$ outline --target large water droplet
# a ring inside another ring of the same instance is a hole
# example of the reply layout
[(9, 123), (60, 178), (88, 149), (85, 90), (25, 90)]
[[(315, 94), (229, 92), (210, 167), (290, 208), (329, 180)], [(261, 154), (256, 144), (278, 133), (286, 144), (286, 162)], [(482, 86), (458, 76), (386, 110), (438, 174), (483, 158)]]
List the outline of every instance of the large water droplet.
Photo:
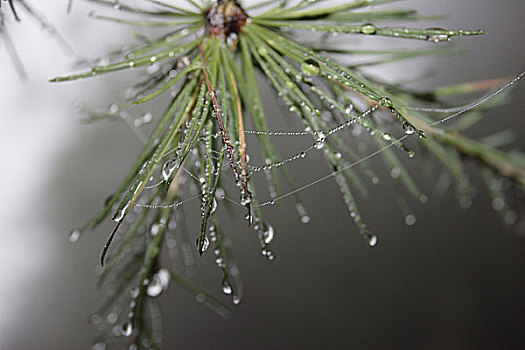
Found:
[(222, 282), (222, 289), (223, 293), (227, 295), (231, 295), (232, 293), (232, 287), (228, 280), (224, 279)]
[(114, 221), (118, 223), (122, 222), (122, 221), (125, 216), (127, 212), (126, 211), (127, 207), (123, 207), (125, 208), (118, 210), (115, 214), (113, 218), (113, 222)]
[(168, 270), (164, 268), (155, 273), (152, 280), (149, 284), (147, 288), (147, 295), (151, 297), (156, 297), (160, 295), (163, 291), (167, 289), (170, 281), (170, 274)]
[(107, 110), (107, 114), (111, 116), (115, 115), (118, 111), (119, 110), (119, 106), (118, 105), (113, 103), (113, 104), (110, 105)]
[(413, 226), (416, 222), (417, 219), (415, 215), (413, 214), (408, 214), (405, 218), (405, 224), (408, 226)]
[(167, 181), (170, 177), (175, 169), (177, 168), (178, 164), (173, 158), (165, 163), (162, 170), (162, 174), (164, 181)]
[(410, 135), (414, 133), (415, 131), (415, 129), (410, 123), (406, 122), (403, 125), (403, 127), (405, 134)]
[(79, 229), (75, 229), (70, 232), (69, 239), (70, 242), (74, 242), (78, 241), (79, 237), (80, 237), (80, 233), (81, 233)]
[[(202, 252), (203, 252), (207, 251), (208, 248), (210, 243), (208, 237), (204, 236), (202, 242)], [(199, 249), (201, 238), (202, 237), (198, 237), (196, 241), (196, 245), (197, 249)]]
[(152, 225), (150, 231), (151, 236), (156, 236), (160, 231), (161, 225), (158, 223), (156, 223)]
[(367, 240), (368, 246), (370, 247), (374, 247), (376, 246), (378, 241), (378, 237), (376, 235), (370, 234), (372, 235), (368, 235)]
[(122, 325), (122, 334), (127, 337), (131, 336), (133, 332), (133, 327), (131, 323), (129, 322), (127, 322)]
[(214, 196), (212, 203), (210, 211), (210, 214), (213, 214), (216, 210), (218, 205), (217, 202), (216, 198)]
[(313, 60), (309, 59), (301, 63), (301, 72), (307, 76), (315, 76), (320, 74), (320, 68), (318, 63)]
[(264, 223), (263, 226), (263, 240), (265, 244), (270, 244), (274, 237), (274, 229), (271, 225)]
[(366, 24), (361, 27), (361, 31), (362, 33), (367, 35), (371, 35), (375, 34), (377, 29), (376, 28), (373, 24)]

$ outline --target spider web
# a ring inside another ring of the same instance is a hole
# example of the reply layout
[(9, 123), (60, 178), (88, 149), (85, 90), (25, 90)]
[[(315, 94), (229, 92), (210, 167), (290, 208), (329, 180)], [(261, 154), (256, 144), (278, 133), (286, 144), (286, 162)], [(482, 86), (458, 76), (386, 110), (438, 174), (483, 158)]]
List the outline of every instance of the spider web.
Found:
[[(279, 167), (299, 160), (303, 158), (309, 153), (322, 149), (322, 144), (332, 135), (355, 124), (356, 118), (331, 128), (327, 133), (320, 131), (306, 131), (302, 130), (294, 131), (271, 131), (245, 130), (245, 134), (289, 137), (312, 136), (318, 136), (317, 140), (308, 147), (278, 162), (258, 166), (248, 165), (248, 168), (251, 170), (250, 175), (275, 167)], [(387, 145), (376, 150), (349, 164), (342, 168), (331, 172), (314, 180), (308, 182), (273, 198), (260, 203), (257, 207), (263, 207), (274, 204), (277, 202), (332, 178), (336, 175), (367, 161), (379, 155), (388, 149), (394, 146), (394, 143), (388, 143)], [(428, 125), (434, 126), (446, 123), (461, 116), (466, 113), (473, 110), (501, 93), (505, 90), (518, 82), (525, 74), (525, 72), (523, 72), (510, 81), (496, 90), (489, 93), (480, 99), (470, 104), (462, 106), (446, 109), (421, 108), (409, 107), (400, 107), (404, 108), (421, 110), (427, 112), (454, 112)], [(151, 205), (136, 203), (135, 205), (142, 207), (159, 208), (165, 208), (176, 207), (200, 197), (200, 195), (196, 195), (172, 204), (162, 205)], [(163, 179), (153, 184), (145, 186), (145, 189), (151, 189), (157, 187), (167, 181)], [(376, 110), (379, 105), (378, 104), (361, 114), (360, 118), (367, 116)], [(404, 134), (396, 140), (403, 141), (410, 137), (414, 137), (414, 134)], [(184, 167), (183, 169), (187, 174), (198, 181), (197, 176)], [(223, 198), (242, 207), (242, 204), (228, 197)], [(175, 148), (162, 155), (166, 157), (175, 152)], [(212, 136), (216, 138), (220, 135), (217, 133)]]

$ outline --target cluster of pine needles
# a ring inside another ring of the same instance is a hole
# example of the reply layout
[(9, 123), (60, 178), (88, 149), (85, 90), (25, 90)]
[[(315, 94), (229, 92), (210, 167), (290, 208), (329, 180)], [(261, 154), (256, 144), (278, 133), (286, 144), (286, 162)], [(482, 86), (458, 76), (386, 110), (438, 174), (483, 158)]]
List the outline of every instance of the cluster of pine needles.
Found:
[[(385, 9), (374, 6), (390, 3), (394, 0), (355, 0), (334, 4), (325, 0), (294, 1), (264, 0), (247, 7), (235, 0), (200, 1), (138, 0), (126, 1), (86, 0), (119, 15), (111, 16), (92, 13), (93, 17), (139, 28), (154, 27), (165, 28), (165, 34), (154, 39), (139, 37), (141, 42), (132, 48), (110, 55), (111, 62), (94, 66), (82, 73), (51, 79), (62, 82), (144, 67), (148, 74), (132, 88), (130, 98), (90, 117), (94, 120), (125, 117), (125, 109), (169, 95), (169, 101), (162, 116), (147, 116), (156, 123), (142, 151), (119, 186), (93, 218), (70, 235), (75, 242), (83, 233), (96, 227), (110, 215), (117, 224), (102, 252), (100, 284), (108, 283), (108, 295), (91, 319), (100, 331), (95, 344), (100, 348), (123, 342), (137, 348), (159, 348), (162, 344), (162, 327), (158, 297), (172, 281), (191, 291), (198, 301), (209, 306), (222, 316), (228, 315), (230, 309), (215, 297), (189, 281), (184, 275), (194, 273), (196, 253), (213, 252), (221, 275), (221, 289), (236, 304), (242, 300), (242, 287), (230, 240), (220, 226), (217, 206), (232, 204), (242, 207), (247, 226), (256, 232), (263, 255), (270, 260), (275, 258), (271, 245), (275, 229), (264, 220), (262, 208), (293, 196), (302, 223), (310, 220), (299, 196), (300, 191), (286, 167), (292, 162), (299, 161), (315, 151), (322, 154), (331, 173), (324, 178), (335, 178), (352, 221), (368, 246), (376, 246), (378, 239), (359, 211), (356, 194), (363, 196), (380, 178), (366, 160), (380, 155), (393, 181), (401, 185), (400, 191), (424, 203), (427, 199), (403, 164), (417, 154), (431, 154), (437, 158), (449, 182), (455, 181), (459, 202), (467, 208), (475, 192), (464, 169), (465, 159), (474, 159), (493, 198), (493, 205), (508, 225), (516, 223), (517, 214), (508, 204), (508, 193), (522, 193), (525, 185), (525, 158), (523, 154), (498, 150), (510, 141), (507, 133), (493, 134), (479, 141), (463, 136), (462, 132), (483, 118), (481, 111), (504, 102), (509, 90), (499, 90), (480, 102), (455, 109), (443, 104), (445, 97), (490, 90), (504, 85), (501, 80), (466, 83), (423, 92), (411, 90), (366, 73), (362, 68), (427, 55), (446, 54), (450, 48), (402, 50), (351, 50), (344, 47), (345, 40), (330, 46), (331, 38), (350, 34), (363, 37), (378, 36), (424, 41), (429, 45), (447, 42), (458, 36), (481, 35), (482, 31), (390, 26), (381, 23), (406, 22), (427, 19), (410, 10)], [(269, 84), (278, 102), (304, 126), (296, 131), (273, 131), (268, 129), (268, 115), (260, 93), (261, 84)], [(294, 154), (280, 155), (273, 140), (280, 136), (311, 138), (310, 146)], [(200, 228), (187, 231), (181, 204), (193, 200), (200, 201)], [(363, 63), (348, 65), (337, 63), (347, 56), (375, 57)], [(266, 188), (255, 188), (254, 176), (262, 173), (267, 183)], [(166, 255), (180, 259), (181, 271), (175, 271)], [(361, 146), (364, 141), (377, 146), (377, 151), (368, 154)], [(410, 216), (407, 199), (399, 203)], [(23, 0), (7, 1), (13, 9), (13, 3), (26, 4)], [(251, 163), (249, 150), (253, 159), (263, 159), (260, 164)], [(257, 137), (249, 145), (248, 136)]]

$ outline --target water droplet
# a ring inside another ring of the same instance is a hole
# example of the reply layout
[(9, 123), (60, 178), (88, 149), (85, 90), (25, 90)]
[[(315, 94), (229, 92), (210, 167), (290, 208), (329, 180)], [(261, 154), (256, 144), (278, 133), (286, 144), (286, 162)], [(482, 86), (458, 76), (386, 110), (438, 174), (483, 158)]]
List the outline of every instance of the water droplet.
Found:
[(301, 203), (297, 203), (296, 206), (297, 211), (301, 219), (301, 222), (305, 224), (309, 223), (310, 222), (310, 218), (307, 213), (305, 208), (304, 207)]
[(116, 104), (112, 104), (108, 107), (107, 112), (107, 114), (111, 116), (115, 115), (118, 111), (119, 110), (119, 106)]
[(394, 179), (400, 178), (399, 177), (401, 173), (401, 172), (400, 168), (396, 167), (394, 167), (391, 169), (390, 176)]
[(79, 238), (81, 233), (79, 229), (75, 229), (70, 232), (69, 239), (70, 242), (74, 242), (78, 241)]
[(161, 225), (158, 223), (156, 223), (152, 225), (150, 231), (151, 236), (156, 236), (160, 231)]
[(174, 170), (178, 167), (178, 164), (173, 158), (165, 163), (162, 170), (162, 174), (164, 181), (168, 181)]
[(106, 317), (106, 322), (109, 324), (115, 324), (118, 319), (118, 315), (114, 313), (109, 313)]
[(318, 149), (322, 149), (324, 147), (325, 137), (324, 133), (320, 132), (319, 131), (318, 136), (315, 146)]
[(230, 283), (225, 279), (222, 282), (222, 289), (223, 293), (227, 295), (231, 295), (232, 293), (232, 287)]
[(490, 185), (490, 189), (493, 191), (501, 191), (503, 186), (503, 182), (499, 179), (495, 179), (491, 181)]
[(361, 27), (361, 31), (362, 33), (367, 35), (371, 35), (375, 34), (377, 29), (376, 28), (373, 24), (366, 24)]
[(127, 206), (122, 209), (118, 210), (115, 214), (113, 218), (113, 222), (114, 221), (118, 223), (122, 222), (123, 218), (125, 217), (126, 213)]
[(374, 247), (376, 246), (378, 241), (378, 237), (375, 235), (368, 235), (367, 238), (367, 242), (369, 247)]
[(264, 223), (263, 226), (263, 240), (265, 244), (270, 244), (274, 237), (274, 229), (271, 225)]
[(415, 131), (415, 129), (410, 123), (406, 122), (403, 125), (403, 127), (405, 134), (410, 135), (414, 133)]
[(505, 206), (505, 202), (503, 198), (501, 197), (495, 197), (492, 202), (493, 209), (497, 211), (501, 211)]
[(313, 60), (309, 59), (301, 63), (301, 72), (307, 76), (315, 76), (320, 74), (320, 68), (318, 63)]
[(142, 122), (148, 124), (146, 123), (150, 123), (152, 121), (153, 117), (151, 113), (148, 112), (144, 114), (142, 118)]
[(133, 332), (133, 327), (131, 323), (127, 322), (122, 325), (122, 334), (127, 337), (131, 336)]
[(241, 201), (241, 205), (245, 206), (251, 203), (252, 199), (250, 196), (245, 193), (244, 194), (244, 190), (242, 190), (243, 194), (242, 192)]
[(264, 57), (265, 56), (269, 53), (268, 52), (266, 48), (267, 47), (261, 46), (257, 49), (257, 51), (259, 54), (259, 55)]
[(237, 305), (238, 304), (239, 304), (241, 300), (239, 296), (233, 296), (232, 300), (233, 304)]
[(384, 133), (382, 136), (383, 139), (387, 141), (391, 141), (392, 140), (392, 136), (388, 133)]
[(430, 35), (427, 40), (430, 42), (437, 43), (447, 41), (449, 40), (449, 35), (445, 34), (436, 34), (434, 35)]
[(97, 342), (99, 343), (94, 344), (92, 348), (92, 350), (106, 350), (106, 344), (102, 342)]
[(269, 260), (274, 260), (275, 258), (275, 256), (271, 250), (267, 248), (263, 248), (261, 251), (261, 254)]
[(206, 296), (205, 295), (201, 293), (197, 293), (195, 296), (197, 302), (202, 303), (206, 300)]
[(405, 217), (405, 224), (408, 226), (413, 226), (416, 222), (417, 219), (415, 215), (414, 214), (410, 214)]
[(216, 210), (218, 205), (217, 202), (216, 198), (214, 196), (212, 203), (210, 211), (210, 215), (213, 214)]
[(215, 194), (216, 198), (219, 198), (221, 200), (225, 199), (225, 193), (224, 189), (223, 189), (219, 187), (216, 190)]
[(95, 313), (90, 316), (90, 320), (92, 324), (97, 325), (101, 323), (102, 321), (102, 319), (100, 315)]
[[(202, 242), (202, 252), (208, 251), (207, 250), (208, 248), (210, 243), (208, 238), (205, 236), (204, 235)], [(198, 237), (196, 241), (196, 245), (197, 249), (199, 249), (201, 237)]]
[(158, 62), (156, 62), (148, 66), (146, 70), (148, 74), (153, 74), (159, 71), (161, 66), (160, 65)]
[(151, 297), (158, 297), (163, 291), (167, 289), (170, 281), (170, 274), (167, 269), (161, 268), (158, 272), (154, 274), (152, 281), (149, 284), (147, 288), (147, 295)]

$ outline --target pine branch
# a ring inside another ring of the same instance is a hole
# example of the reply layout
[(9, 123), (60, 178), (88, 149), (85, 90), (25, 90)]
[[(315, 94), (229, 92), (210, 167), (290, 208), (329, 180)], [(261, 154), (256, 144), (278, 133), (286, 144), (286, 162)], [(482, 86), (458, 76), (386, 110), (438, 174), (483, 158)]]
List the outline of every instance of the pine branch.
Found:
[[(402, 183), (407, 192), (423, 202), (425, 197), (417, 187), (414, 177), (402, 164), (400, 157), (417, 158), (407, 141), (412, 140), (435, 156), (456, 180), (462, 196), (468, 194), (471, 187), (463, 168), (463, 158), (476, 159), (487, 184), (498, 173), (525, 187), (525, 163), (523, 154), (508, 154), (482, 141), (469, 139), (459, 132), (482, 118), (474, 116), (473, 105), (462, 108), (443, 118), (441, 112), (450, 109), (441, 100), (446, 95), (485, 90), (502, 81), (470, 83), (442, 88), (427, 92), (415, 91), (369, 76), (361, 70), (367, 63), (347, 67), (338, 63), (332, 55), (366, 54), (374, 56), (369, 66), (434, 54), (449, 54), (448, 49), (355, 51), (342, 46), (318, 45), (297, 40), (304, 30), (343, 35), (383, 36), (424, 41), (427, 45), (439, 44), (457, 37), (484, 34), (478, 30), (425, 29), (381, 25), (382, 21), (428, 19), (411, 10), (377, 10), (373, 7), (393, 0), (352, 1), (335, 6), (323, 6), (323, 0), (303, 1), (293, 6), (287, 1), (268, 0), (246, 9), (236, 0), (204, 2), (186, 1), (187, 6), (155, 0), (140, 3), (120, 1), (118, 17), (96, 14), (97, 18), (128, 25), (165, 27), (169, 32), (155, 40), (137, 45), (126, 55), (76, 74), (54, 78), (51, 82), (63, 82), (156, 65), (157, 71), (134, 86), (137, 94), (111, 111), (99, 114), (93, 119), (114, 118), (123, 106), (149, 102), (171, 91), (170, 101), (130, 171), (99, 212), (71, 236), (76, 240), (83, 233), (96, 227), (112, 213), (117, 226), (103, 251), (101, 260), (106, 262), (100, 284), (116, 275), (112, 283), (114, 290), (98, 313), (107, 313), (112, 305), (128, 303), (118, 318), (123, 324), (122, 334), (134, 344), (147, 341), (158, 346), (148, 309), (149, 303), (166, 289), (170, 279), (189, 290), (223, 316), (227, 313), (217, 300), (191, 284), (174, 271), (169, 272), (161, 253), (163, 249), (170, 249), (169, 236), (181, 247), (183, 242), (181, 205), (196, 198), (200, 200), (201, 222), (195, 250), (202, 254), (213, 244), (217, 264), (222, 276), (221, 289), (236, 304), (241, 301), (242, 288), (228, 239), (219, 227), (218, 204), (233, 203), (248, 210), (247, 224), (255, 230), (264, 256), (270, 260), (276, 258), (270, 246), (274, 236), (274, 228), (264, 220), (262, 208), (293, 195), (302, 222), (307, 223), (309, 218), (299, 196), (300, 190), (333, 177), (341, 192), (351, 218), (367, 245), (373, 248), (379, 240), (360, 211), (356, 193), (366, 194), (368, 184), (380, 181), (367, 161), (380, 154), (394, 181)], [(264, 77), (275, 93), (304, 126), (304, 131), (272, 131), (268, 129), (268, 117), (261, 99), (259, 74)], [(296, 188), (286, 166), (317, 151), (323, 155), (331, 174), (310, 183)], [(282, 156), (274, 144), (273, 137), (312, 137), (312, 144), (296, 154)], [(260, 172), (266, 176), (269, 200), (262, 201), (253, 179)], [(355, 144), (366, 137), (379, 148), (365, 155)], [(474, 106), (485, 108), (505, 92), (500, 90)], [(248, 149), (259, 151), (264, 164), (253, 164), (248, 158)], [(441, 103), (439, 108), (428, 106), (419, 111), (407, 107), (417, 103)], [(232, 176), (236, 187), (231, 195), (225, 184), (227, 173)], [(101, 8), (115, 5), (113, 1), (89, 0)], [(131, 300), (124, 300), (124, 290), (132, 290)], [(282, 191), (282, 179), (292, 188), (288, 192)], [(251, 144), (247, 137), (256, 134), (258, 143)], [(198, 195), (188, 195), (192, 185), (197, 189)], [(255, 130), (245, 129), (249, 117)], [(463, 116), (456, 124), (447, 123), (458, 116)], [(408, 212), (406, 201), (400, 201), (403, 211)], [(225, 157), (229, 165), (230, 171), (223, 170)], [(498, 198), (503, 194), (492, 188), (493, 195)], [(140, 20), (126, 16), (140, 13)], [(103, 337), (112, 337), (102, 328)], [(407, 217), (408, 225), (416, 219)], [(188, 267), (189, 258), (182, 262)]]

